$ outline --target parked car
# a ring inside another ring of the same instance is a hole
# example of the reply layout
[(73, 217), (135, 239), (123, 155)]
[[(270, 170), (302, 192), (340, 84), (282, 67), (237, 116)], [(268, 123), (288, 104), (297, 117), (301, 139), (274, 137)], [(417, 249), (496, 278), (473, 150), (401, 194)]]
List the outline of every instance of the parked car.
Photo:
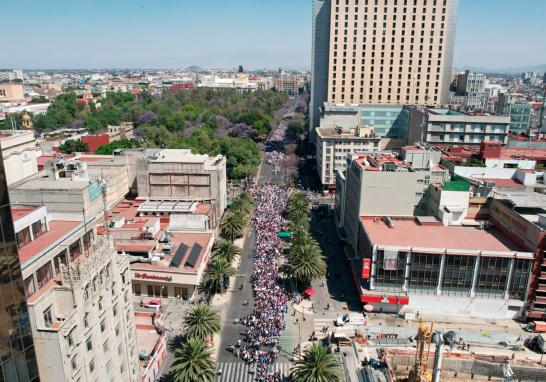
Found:
[(147, 308), (156, 308), (161, 306), (161, 301), (157, 299), (152, 299), (143, 303), (143, 306)]

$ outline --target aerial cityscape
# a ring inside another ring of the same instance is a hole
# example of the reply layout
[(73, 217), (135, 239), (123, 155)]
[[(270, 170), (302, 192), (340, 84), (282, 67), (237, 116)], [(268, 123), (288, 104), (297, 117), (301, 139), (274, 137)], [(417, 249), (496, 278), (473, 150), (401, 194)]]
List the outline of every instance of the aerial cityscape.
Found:
[(2, 287), (0, 291), (0, 382), (365, 382), (546, 381), (546, 246), (546, 76), (545, 3), (528, 0), (326, 0), (259, 2), (248, 0), (186, 2), (149, 0), (78, 2), (7, 2), (0, 4), (9, 32), (0, 50), (0, 215)]

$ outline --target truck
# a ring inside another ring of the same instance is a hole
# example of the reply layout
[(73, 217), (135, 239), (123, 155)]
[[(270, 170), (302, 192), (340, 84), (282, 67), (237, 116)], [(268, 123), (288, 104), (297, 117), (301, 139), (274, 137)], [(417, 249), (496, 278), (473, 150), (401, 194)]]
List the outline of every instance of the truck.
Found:
[(544, 321), (535, 321), (533, 322), (529, 322), (527, 325), (527, 331), (537, 333), (545, 333), (546, 331), (546, 322)]
[(364, 325), (366, 322), (365, 315), (361, 313), (351, 312), (350, 312), (336, 318), (335, 323), (334, 321), (335, 326), (356, 325)]

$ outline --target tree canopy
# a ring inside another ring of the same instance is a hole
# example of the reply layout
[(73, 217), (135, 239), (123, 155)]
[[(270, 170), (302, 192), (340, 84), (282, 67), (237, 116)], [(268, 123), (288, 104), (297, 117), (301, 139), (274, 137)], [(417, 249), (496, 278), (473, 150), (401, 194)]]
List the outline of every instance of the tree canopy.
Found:
[(59, 151), (66, 154), (70, 154), (74, 152), (86, 152), (90, 149), (89, 148), (87, 143), (80, 140), (75, 140), (69, 139), (59, 146)]

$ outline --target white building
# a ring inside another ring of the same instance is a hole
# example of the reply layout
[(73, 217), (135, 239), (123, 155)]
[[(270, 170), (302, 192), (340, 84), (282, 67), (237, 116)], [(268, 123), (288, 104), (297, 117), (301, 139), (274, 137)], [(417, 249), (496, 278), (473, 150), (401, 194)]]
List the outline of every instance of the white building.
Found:
[(41, 151), (37, 146), (33, 131), (23, 130), (2, 130), (0, 133), (0, 146), (2, 150), (2, 154), (5, 168), (6, 180), (8, 186), (18, 181), (34, 174), (38, 172), (37, 163), (37, 158), (41, 155)]
[(77, 216), (65, 216), (62, 220), (48, 213), (45, 206), (18, 205), (12, 207), (12, 212), (16, 234), (25, 292), (40, 378), (45, 381), (79, 381), (84, 382), (102, 380), (137, 381), (140, 373), (136, 341), (134, 315), (131, 297), (131, 278), (128, 257), (117, 255), (109, 237), (96, 237), (95, 222), (102, 214), (86, 221), (76, 220)]

